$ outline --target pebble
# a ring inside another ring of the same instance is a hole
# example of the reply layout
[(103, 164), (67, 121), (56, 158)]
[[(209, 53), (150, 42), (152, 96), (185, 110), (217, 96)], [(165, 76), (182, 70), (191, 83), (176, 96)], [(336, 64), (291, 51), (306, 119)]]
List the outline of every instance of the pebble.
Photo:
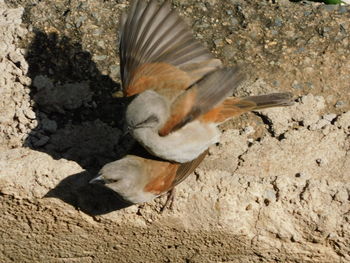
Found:
[(120, 66), (118, 65), (111, 65), (109, 68), (110, 72), (113, 77), (120, 77)]
[(30, 119), (34, 119), (36, 118), (36, 114), (35, 113), (32, 109), (28, 108), (25, 108), (23, 111), (24, 115)]
[(38, 121), (35, 119), (33, 120), (29, 123), (29, 128), (32, 129), (36, 128), (38, 125)]
[(345, 6), (339, 6), (338, 12), (341, 14), (343, 14), (347, 12), (348, 10), (349, 9)]
[(101, 35), (103, 31), (101, 30), (103, 29), (95, 29), (92, 34), (95, 36), (97, 36)]
[(104, 49), (105, 47), (105, 42), (102, 40), (101, 40), (97, 42), (97, 45), (102, 48)]
[(345, 106), (343, 105), (347, 104), (343, 101), (337, 101), (335, 105), (336, 108), (340, 108)]
[(224, 43), (222, 39), (218, 39), (214, 40), (214, 43), (216, 47), (220, 47), (224, 45)]
[(331, 27), (323, 27), (323, 32), (329, 32), (333, 29)]
[(231, 24), (234, 25), (238, 25), (239, 23), (238, 19), (234, 18), (231, 19)]
[(276, 30), (271, 30), (271, 34), (274, 36), (279, 34), (280, 33)]
[(282, 19), (280, 18), (275, 18), (274, 24), (276, 25), (274, 26), (281, 27), (283, 24)]
[(75, 24), (77, 28), (81, 27), (81, 26), (86, 19), (86, 17), (82, 16), (80, 18), (79, 16), (76, 20)]
[(305, 11), (304, 14), (304, 16), (308, 16), (312, 14), (312, 11)]
[(19, 76), (19, 78), (18, 78), (20, 83), (26, 86), (30, 86), (31, 84), (31, 79), (29, 77), (25, 76), (21, 75), (23, 76)]
[(279, 87), (280, 85), (280, 81), (278, 80), (274, 80), (272, 83), (273, 86), (275, 87)]
[(303, 86), (296, 81), (294, 81), (292, 85), (292, 88), (297, 89), (301, 89), (302, 87)]
[(333, 113), (331, 114), (327, 114), (323, 116), (323, 120), (324, 119), (330, 122), (334, 120), (337, 116), (337, 115)]
[(94, 55), (93, 58), (94, 61), (102, 61), (106, 59), (108, 57), (105, 55)]
[(305, 85), (308, 89), (312, 89), (313, 88), (313, 84), (310, 82), (306, 82)]
[(217, 4), (217, 0), (207, 0), (208, 3), (213, 6)]
[(248, 126), (244, 128), (244, 134), (248, 135), (254, 133), (255, 131), (253, 127), (252, 126)]
[(274, 191), (270, 189), (269, 189), (265, 191), (264, 196), (269, 199), (272, 200), (276, 200), (276, 195), (275, 191)]
[(338, 5), (336, 4), (325, 4), (327, 5), (323, 5), (323, 8), (327, 11), (333, 11), (337, 9), (338, 7)]
[(325, 119), (320, 119), (318, 122), (311, 125), (310, 124), (309, 130), (313, 131), (316, 130), (320, 130), (326, 126), (330, 124), (330, 121), (329, 121)]

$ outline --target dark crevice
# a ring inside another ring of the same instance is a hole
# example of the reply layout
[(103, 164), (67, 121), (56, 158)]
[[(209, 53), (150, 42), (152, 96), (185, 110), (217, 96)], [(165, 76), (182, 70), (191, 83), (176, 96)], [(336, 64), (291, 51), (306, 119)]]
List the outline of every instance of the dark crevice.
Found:
[(302, 190), (299, 195), (299, 197), (300, 201), (304, 201), (305, 199), (304, 200), (304, 195), (309, 186), (310, 182), (309, 180), (306, 180), (306, 182)]
[(272, 185), (274, 190), (276, 194), (276, 202), (279, 201), (280, 193), (280, 191), (277, 185), (277, 175), (273, 181), (271, 181), (271, 185)]
[(276, 136), (275, 132), (273, 128), (273, 124), (271, 120), (265, 115), (261, 114), (263, 113), (258, 112), (254, 112), (254, 114), (261, 118), (264, 124), (267, 125), (267, 130), (272, 137), (276, 137)]
[(281, 141), (285, 139), (286, 139), (285, 134), (286, 133), (284, 133), (280, 134), (277, 138), (280, 142)]

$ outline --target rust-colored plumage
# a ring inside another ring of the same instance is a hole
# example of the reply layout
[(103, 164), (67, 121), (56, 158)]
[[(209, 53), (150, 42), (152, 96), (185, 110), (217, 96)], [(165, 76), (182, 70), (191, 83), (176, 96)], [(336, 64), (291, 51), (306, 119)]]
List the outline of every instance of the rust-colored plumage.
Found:
[[(130, 156), (107, 165), (102, 170), (100, 178), (111, 183), (106, 185), (121, 194), (128, 200), (135, 203), (146, 201), (170, 190), (185, 179), (201, 162), (207, 153), (207, 148), (217, 136), (218, 131), (216, 125), (249, 111), (271, 107), (291, 105), (292, 94), (286, 93), (277, 93), (259, 96), (253, 96), (242, 98), (230, 97), (244, 79), (244, 75), (239, 67), (227, 68), (206, 49), (198, 40), (194, 39), (192, 32), (166, 1), (160, 5), (155, 1), (134, 0), (127, 15), (123, 15), (120, 24), (120, 44), (121, 76), (124, 95), (138, 97), (151, 90), (146, 96), (152, 96), (153, 102), (159, 102), (159, 108), (165, 108), (163, 115), (157, 115), (158, 107), (149, 108), (149, 97), (134, 104), (133, 110), (127, 111), (127, 119), (132, 127), (140, 132), (132, 135), (153, 155), (152, 147), (170, 150), (181, 156), (182, 146), (191, 143), (191, 139), (195, 140), (196, 134), (182, 133), (190, 136), (184, 138), (179, 136), (178, 144), (158, 145), (154, 142), (168, 142), (164, 138), (168, 138), (175, 134), (180, 135), (183, 130), (191, 124), (195, 124), (190, 131), (208, 131), (208, 141), (199, 141), (197, 154), (188, 161), (181, 163), (170, 161), (175, 159), (162, 160), (156, 157), (165, 158), (161, 154), (153, 158), (147, 154), (143, 157)], [(141, 116), (145, 112), (145, 118), (133, 118)], [(158, 122), (160, 126), (151, 126)]]

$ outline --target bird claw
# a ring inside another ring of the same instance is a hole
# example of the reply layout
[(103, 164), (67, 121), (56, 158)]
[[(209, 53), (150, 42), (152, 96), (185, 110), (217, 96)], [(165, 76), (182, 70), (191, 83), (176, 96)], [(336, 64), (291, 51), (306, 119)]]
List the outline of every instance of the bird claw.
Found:
[(167, 192), (167, 198), (165, 202), (160, 211), (160, 213), (162, 213), (167, 209), (169, 209), (171, 211), (173, 210), (173, 206), (175, 197), (175, 188), (172, 188), (171, 190)]

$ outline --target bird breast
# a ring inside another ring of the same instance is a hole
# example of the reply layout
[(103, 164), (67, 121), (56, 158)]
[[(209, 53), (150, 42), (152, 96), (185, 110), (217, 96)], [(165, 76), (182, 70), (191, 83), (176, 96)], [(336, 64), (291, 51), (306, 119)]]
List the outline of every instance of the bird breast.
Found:
[(220, 133), (215, 123), (202, 123), (197, 120), (186, 125), (180, 129), (166, 136), (160, 136), (157, 130), (145, 127), (134, 129), (133, 134), (134, 138), (147, 149), (150, 153), (163, 159), (183, 163), (191, 161), (198, 157), (202, 153), (210, 146), (218, 142), (220, 138)]

